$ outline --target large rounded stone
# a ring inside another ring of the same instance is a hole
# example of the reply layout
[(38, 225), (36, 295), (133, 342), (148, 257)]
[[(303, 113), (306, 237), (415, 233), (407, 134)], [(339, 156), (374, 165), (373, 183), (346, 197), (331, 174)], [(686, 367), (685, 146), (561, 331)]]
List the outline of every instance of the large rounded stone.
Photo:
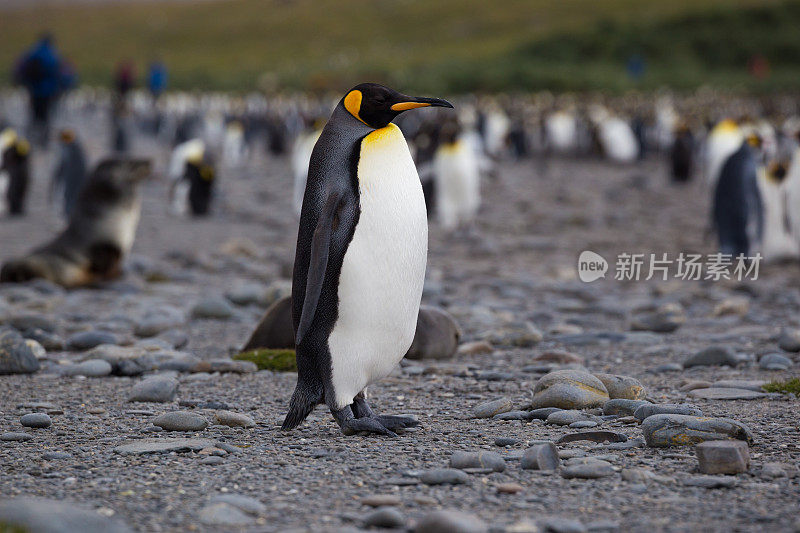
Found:
[(713, 346), (700, 351), (687, 359), (683, 364), (684, 368), (688, 368), (696, 366), (721, 366), (725, 365), (735, 367), (740, 361), (736, 356), (729, 348)]
[(0, 500), (0, 531), (49, 533), (64, 532), (99, 533), (129, 533), (133, 531), (125, 523), (118, 519), (100, 515), (93, 509), (85, 509), (71, 502), (60, 501), (29, 497), (18, 497), (18, 498)]
[(660, 414), (646, 417), (641, 426), (647, 445), (651, 447), (666, 447), (692, 445), (703, 441), (733, 439), (742, 440), (752, 444), (753, 436), (749, 428), (744, 424), (728, 418), (715, 418), (673, 414)]
[(248, 351), (261, 348), (270, 349), (295, 349), (295, 336), (292, 319), (292, 304), (291, 295), (274, 302), (267, 310), (249, 339), (241, 351)]
[(642, 405), (635, 409), (633, 415), (637, 420), (642, 421), (651, 416), (661, 414), (675, 414), (697, 416), (702, 416), (703, 414), (701, 410), (695, 406), (690, 404), (651, 404), (647, 403)]
[(161, 403), (170, 402), (175, 398), (178, 387), (178, 381), (174, 378), (163, 376), (153, 376), (135, 384), (128, 401), (133, 402), (154, 402)]
[(203, 431), (208, 425), (208, 421), (202, 416), (198, 414), (186, 411), (176, 411), (163, 414), (156, 417), (152, 420), (153, 425), (160, 427), (166, 431)]
[(17, 332), (11, 329), (5, 328), (0, 330), (0, 375), (9, 374), (26, 374), (36, 372), (39, 368), (39, 363), (31, 347), (26, 343), (24, 338)]
[(600, 380), (587, 372), (567, 369), (555, 371), (545, 375), (536, 384), (533, 391), (534, 395), (531, 405), (532, 409), (544, 407), (556, 407), (564, 409), (580, 409), (601, 406), (610, 399), (607, 390)]
[(411, 346), (405, 356), (409, 359), (448, 359), (454, 356), (457, 350), (461, 332), (453, 317), (442, 309), (428, 306), (422, 306), (419, 311), (415, 335)]
[(602, 373), (595, 373), (594, 376), (598, 378), (604, 385), (611, 399), (617, 399), (640, 400), (646, 397), (646, 392), (642, 384), (636, 379), (632, 377)]
[(199, 319), (217, 319), (222, 320), (231, 318), (236, 313), (227, 299), (216, 297), (206, 297), (195, 304), (191, 311), (192, 318)]
[(473, 452), (461, 451), (455, 451), (451, 457), (450, 462), (450, 467), (460, 469), (485, 469), (500, 472), (504, 471), (506, 467), (505, 461), (500, 454), (496, 452), (486, 451)]
[(422, 517), (416, 524), (415, 533), (486, 533), (489, 529), (484, 522), (476, 516), (464, 512), (452, 510), (437, 510)]

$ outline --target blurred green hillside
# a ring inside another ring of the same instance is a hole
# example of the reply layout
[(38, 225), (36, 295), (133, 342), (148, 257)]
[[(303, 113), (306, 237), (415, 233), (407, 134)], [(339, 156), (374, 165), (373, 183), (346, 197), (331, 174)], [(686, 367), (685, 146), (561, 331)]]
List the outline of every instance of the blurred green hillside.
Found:
[[(775, 0), (508, 0), (211, 0), (200, 2), (164, 2), (142, 1), (0, 8), (0, 65), (4, 66), (0, 80), (6, 82), (13, 61), (42, 30), (52, 30), (62, 51), (74, 61), (83, 82), (108, 85), (114, 65), (122, 58), (134, 58), (141, 74), (150, 59), (159, 55), (169, 65), (172, 88), (248, 90), (264, 84), (292, 89), (340, 90), (363, 80), (381, 81), (411, 90), (447, 93), (480, 90), (624, 90), (635, 87), (651, 89), (667, 85), (684, 90), (707, 84), (737, 91), (800, 90), (800, 3)], [(748, 74), (747, 63), (758, 53), (770, 64), (769, 74), (761, 80)], [(643, 56), (646, 67), (640, 81), (626, 76), (626, 61), (633, 56)]]

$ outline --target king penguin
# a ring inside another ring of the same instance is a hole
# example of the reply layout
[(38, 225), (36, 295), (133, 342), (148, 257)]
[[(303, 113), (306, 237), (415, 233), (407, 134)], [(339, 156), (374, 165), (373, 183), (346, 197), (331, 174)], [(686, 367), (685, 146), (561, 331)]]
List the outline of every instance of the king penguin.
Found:
[(445, 99), (407, 96), (375, 83), (363, 83), (350, 90), (338, 103), (312, 151), (300, 220), (294, 269), (292, 295), (298, 379), (282, 429), (291, 429), (299, 425), (319, 403), (326, 403), (345, 436), (363, 432), (395, 436), (394, 430), (418, 425), (412, 417), (374, 415), (364, 398), (367, 386), (389, 374), (413, 342), (425, 274), (428, 230), (426, 208), (420, 180), (403, 134), (391, 121), (405, 110), (431, 106), (453, 108)]

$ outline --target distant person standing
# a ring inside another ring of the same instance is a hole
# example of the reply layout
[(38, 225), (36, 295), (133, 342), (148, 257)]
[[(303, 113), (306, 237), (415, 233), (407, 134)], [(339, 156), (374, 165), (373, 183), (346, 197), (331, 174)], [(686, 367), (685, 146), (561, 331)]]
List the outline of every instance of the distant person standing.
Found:
[(115, 97), (112, 106), (112, 149), (118, 153), (126, 153), (130, 148), (130, 111), (128, 106), (127, 95), (135, 87), (135, 67), (133, 62), (129, 60), (124, 60), (118, 64), (114, 75), (113, 84), (115, 92)]
[(15, 81), (26, 88), (30, 96), (31, 118), (31, 137), (40, 144), (46, 145), (49, 137), (49, 124), (52, 107), (62, 90), (66, 88), (68, 81), (63, 75), (64, 71), (61, 60), (55, 49), (51, 35), (46, 34), (41, 37), (39, 41), (21, 57), (15, 68), (14, 75)]
[(118, 64), (114, 75), (114, 86), (118, 97), (122, 98), (126, 97), (127, 93), (135, 86), (135, 67), (132, 61), (128, 60), (124, 60)]
[(147, 83), (148, 88), (155, 102), (165, 90), (167, 85), (168, 75), (165, 64), (161, 60), (156, 60), (150, 63), (148, 72)]
[(60, 134), (60, 150), (59, 159), (53, 177), (51, 193), (54, 197), (57, 192), (63, 193), (63, 210), (66, 217), (70, 217), (87, 177), (87, 167), (84, 152), (73, 131), (69, 129), (63, 129)]

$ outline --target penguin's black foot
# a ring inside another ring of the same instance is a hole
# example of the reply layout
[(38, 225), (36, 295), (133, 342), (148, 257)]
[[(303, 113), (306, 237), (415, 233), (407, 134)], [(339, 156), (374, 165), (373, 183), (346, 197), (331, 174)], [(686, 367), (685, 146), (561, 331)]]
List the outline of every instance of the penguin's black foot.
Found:
[(393, 430), (415, 427), (419, 425), (419, 421), (415, 418), (407, 416), (393, 415), (379, 415), (375, 417), (382, 425), (388, 429)]
[(382, 425), (388, 429), (393, 430), (415, 427), (419, 425), (419, 421), (412, 417), (395, 415), (375, 415), (371, 408), (366, 402), (362, 393), (356, 396), (351, 407), (354, 414), (357, 419), (369, 418), (375, 419)]
[(331, 412), (342, 431), (344, 435), (349, 436), (361, 433), (372, 433), (391, 437), (395, 437), (398, 435), (386, 427), (380, 422), (379, 417), (369, 417), (355, 418), (351, 406), (347, 406), (340, 410), (331, 409)]

